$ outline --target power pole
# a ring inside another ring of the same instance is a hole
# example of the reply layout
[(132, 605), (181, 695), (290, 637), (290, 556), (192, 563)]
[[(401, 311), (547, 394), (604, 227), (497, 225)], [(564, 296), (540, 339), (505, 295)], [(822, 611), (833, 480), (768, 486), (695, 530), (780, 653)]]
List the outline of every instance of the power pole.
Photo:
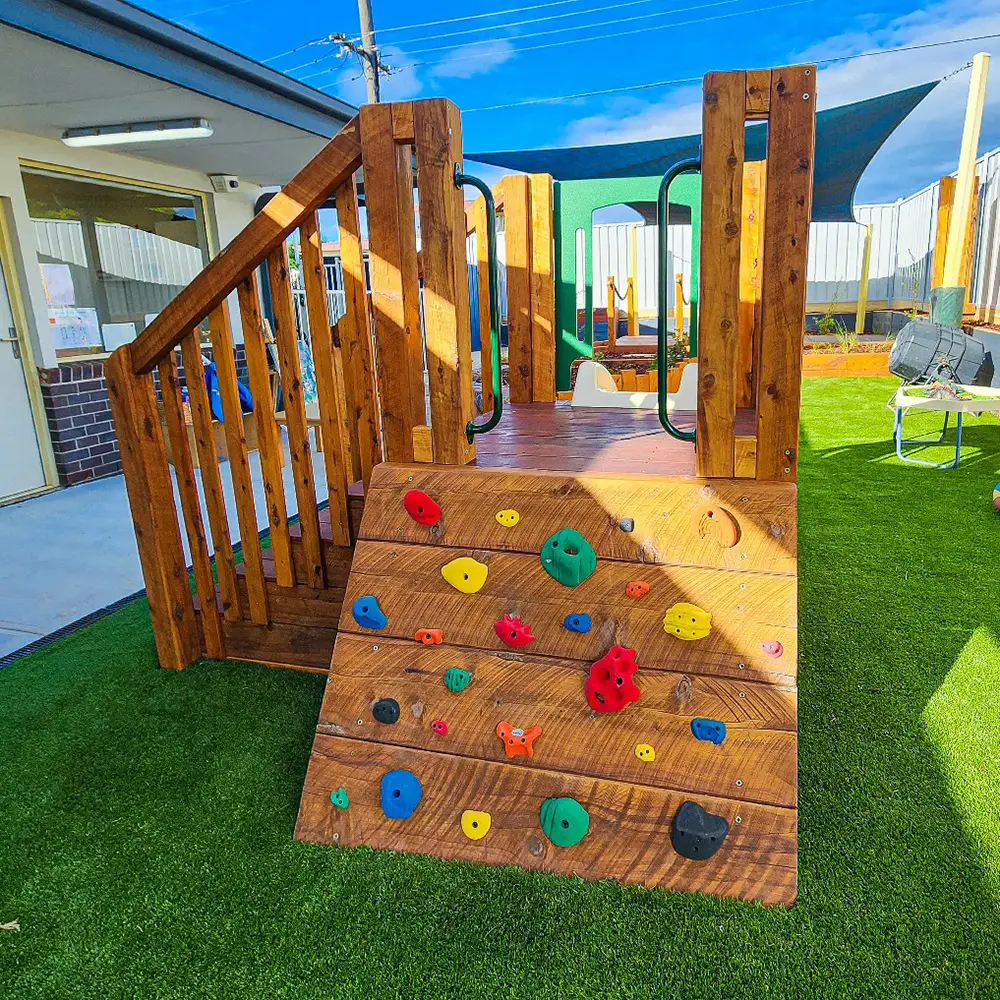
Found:
[(358, 0), (359, 14), (362, 43), (362, 54), (363, 65), (367, 86), (367, 94), (369, 103), (379, 103), (380, 97), (379, 72), (380, 68), (375, 40), (375, 35), (371, 5), (371, 0)]

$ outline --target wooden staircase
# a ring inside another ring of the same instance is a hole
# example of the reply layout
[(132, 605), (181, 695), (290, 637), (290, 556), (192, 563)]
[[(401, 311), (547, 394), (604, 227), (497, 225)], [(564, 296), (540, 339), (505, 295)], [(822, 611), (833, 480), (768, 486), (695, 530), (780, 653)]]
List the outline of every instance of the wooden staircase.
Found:
[[(374, 472), (341, 612), (340, 626), (295, 831), (301, 840), (369, 846), (708, 892), (788, 904), (796, 887), (796, 534), (794, 485), (735, 480), (551, 473), (383, 464)], [(637, 650), (639, 700), (616, 712), (592, 712), (583, 688), (592, 665), (616, 644)], [(565, 526), (577, 529), (597, 551), (597, 569), (577, 587), (562, 586), (545, 571), (538, 556), (547, 537)], [(685, 800), (727, 820), (729, 831), (717, 853), (708, 860), (687, 860), (672, 848), (671, 823)], [(556, 847), (539, 826), (542, 802), (569, 795), (589, 812), (590, 831), (576, 847)], [(417, 776), (424, 794), (411, 819), (386, 819), (379, 799), (383, 775), (401, 768)], [(710, 633), (686, 642), (664, 630), (664, 614), (677, 603), (691, 603), (712, 614)], [(442, 577), (441, 566), (464, 555), (488, 565), (486, 583), (477, 593), (460, 593)], [(502, 721), (524, 729), (541, 726), (532, 756), (509, 757), (496, 729)], [(434, 526), (418, 525), (404, 510), (403, 497), (413, 489), (425, 491), (444, 511)], [(507, 613), (529, 624), (536, 640), (517, 649), (502, 642), (493, 625)], [(701, 521), (707, 504), (738, 525), (739, 541), (727, 549)], [(360, 627), (352, 615), (352, 604), (373, 595), (389, 621), (380, 631)], [(460, 822), (465, 809), (490, 813), (491, 830), (481, 841), (466, 838)], [(727, 734), (720, 746), (694, 737), (691, 722), (698, 717), (725, 722)], [(471, 672), (471, 684), (458, 694), (445, 687), (444, 672), (453, 666)], [(398, 703), (398, 722), (376, 722), (372, 706), (383, 698)], [(574, 633), (562, 624), (570, 612), (590, 615), (591, 631)], [(441, 629), (442, 645), (423, 645), (413, 637), (421, 629)], [(494, 516), (504, 508), (519, 511), (518, 524), (505, 528)], [(630, 599), (625, 586), (637, 580), (649, 583), (649, 593)], [(350, 801), (344, 810), (330, 800), (341, 787)], [(640, 743), (654, 747), (655, 761), (637, 757)], [(434, 732), (436, 719), (447, 724), (447, 734)]]

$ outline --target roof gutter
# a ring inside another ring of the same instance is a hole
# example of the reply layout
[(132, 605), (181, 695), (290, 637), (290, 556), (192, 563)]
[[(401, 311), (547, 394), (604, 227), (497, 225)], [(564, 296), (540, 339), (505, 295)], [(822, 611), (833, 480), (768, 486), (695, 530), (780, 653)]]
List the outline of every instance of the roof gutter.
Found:
[(354, 107), (161, 18), (119, 0), (6, 0), (0, 7), (0, 22), (152, 77), (325, 138), (333, 136), (358, 111)]

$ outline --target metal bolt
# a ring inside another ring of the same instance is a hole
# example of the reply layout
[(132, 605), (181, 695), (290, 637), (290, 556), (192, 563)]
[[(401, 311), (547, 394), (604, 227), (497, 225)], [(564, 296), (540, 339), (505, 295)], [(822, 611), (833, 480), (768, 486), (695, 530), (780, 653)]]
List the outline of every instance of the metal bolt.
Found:
[(785, 474), (789, 474), (791, 471), (792, 470), (788, 467), (785, 467), (783, 471), (784, 471)]
[(414, 478), (412, 475), (410, 476), (409, 476), (407, 481), (409, 482), (413, 482)]
[(339, 842), (340, 837), (339, 833), (334, 833), (332, 836), (332, 840), (335, 842)]
[(741, 779), (736, 779), (735, 783), (738, 787), (742, 787), (743, 785), (743, 780)]
[(743, 496), (739, 499), (741, 503), (745, 503), (749, 501), (749, 497), (747, 496)]
[(740, 585), (740, 589), (743, 590), (747, 589), (746, 588), (746, 584), (745, 583), (741, 583)]
[(740, 663), (739, 665), (739, 669), (743, 670), (747, 668), (746, 667), (745, 663)]
[(360, 726), (364, 724), (364, 720), (362, 718), (358, 718), (355, 723), (359, 726)]
[(745, 553), (741, 555), (741, 559), (744, 560), (745, 560), (749, 557)]
[(736, 816), (735, 819), (735, 823), (738, 825), (742, 823), (742, 816)]
[(807, 101), (810, 99), (810, 95), (808, 92), (804, 93), (803, 92), (802, 98)]
[(745, 692), (739, 692), (739, 696), (741, 699), (745, 698)]
[(380, 648), (381, 647), (377, 644), (373, 644), (372, 649), (374, 652), (378, 652)]
[(784, 454), (788, 457), (792, 457), (793, 453), (792, 448), (791, 450), (790, 448), (785, 450)]

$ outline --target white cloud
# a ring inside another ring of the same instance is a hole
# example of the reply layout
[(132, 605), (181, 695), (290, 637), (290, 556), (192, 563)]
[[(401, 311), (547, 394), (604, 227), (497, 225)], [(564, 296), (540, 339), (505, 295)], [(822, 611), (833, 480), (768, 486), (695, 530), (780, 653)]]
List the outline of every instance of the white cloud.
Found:
[(454, 50), (440, 62), (429, 68), (430, 75), (441, 78), (455, 78), (464, 79), (490, 72), (515, 56), (516, 50), (507, 39), (498, 39), (486, 44), (470, 44)]
[[(897, 130), (872, 161), (859, 186), (857, 202), (894, 199), (909, 194), (956, 167), (969, 79), (968, 73), (960, 73), (939, 85)], [(818, 105), (822, 110), (941, 78), (961, 66), (977, 51), (988, 51), (1000, 57), (1000, 38), (895, 54), (858, 58), (821, 67), (818, 76)], [(833, 36), (801, 52), (789, 54), (788, 62), (805, 62), (869, 51), (1000, 32), (1000, 0), (946, 0), (865, 30)], [(694, 86), (673, 90), (653, 104), (624, 96), (609, 103), (602, 112), (571, 122), (564, 137), (564, 144), (587, 145), (697, 133), (701, 126), (700, 87)], [(1000, 83), (994, 82), (988, 90), (979, 150), (986, 150), (1000, 144)]]

